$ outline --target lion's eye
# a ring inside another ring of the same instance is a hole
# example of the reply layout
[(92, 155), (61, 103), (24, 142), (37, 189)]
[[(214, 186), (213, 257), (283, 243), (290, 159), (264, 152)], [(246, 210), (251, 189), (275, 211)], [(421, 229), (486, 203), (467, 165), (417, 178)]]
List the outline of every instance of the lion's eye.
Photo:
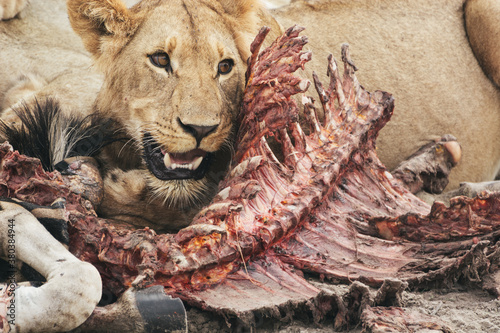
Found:
[(224, 75), (230, 73), (234, 65), (234, 64), (233, 60), (229, 59), (224, 59), (226, 60), (222, 60), (218, 65), (218, 73), (222, 75)]
[(170, 59), (167, 53), (159, 52), (149, 56), (149, 58), (152, 64), (157, 67), (164, 68), (168, 71), (170, 71), (171, 67), (170, 66)]

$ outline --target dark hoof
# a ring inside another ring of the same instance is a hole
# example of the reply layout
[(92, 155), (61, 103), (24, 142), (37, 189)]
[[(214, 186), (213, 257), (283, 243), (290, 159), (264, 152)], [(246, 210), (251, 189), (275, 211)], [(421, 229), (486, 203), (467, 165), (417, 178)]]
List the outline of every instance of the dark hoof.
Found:
[(155, 286), (137, 291), (136, 296), (136, 302), (138, 310), (144, 321), (145, 327), (145, 331), (150, 333), (171, 332), (187, 332), (187, 315), (183, 304), (181, 300), (165, 294), (162, 286)]

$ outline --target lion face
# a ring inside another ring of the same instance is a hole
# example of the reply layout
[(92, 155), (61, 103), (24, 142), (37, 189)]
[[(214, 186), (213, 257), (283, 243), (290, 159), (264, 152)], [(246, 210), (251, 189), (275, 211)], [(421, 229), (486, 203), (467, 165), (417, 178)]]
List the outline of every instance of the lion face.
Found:
[[(140, 3), (128, 11), (120, 2), (106, 1), (69, 1), (68, 6), (72, 24), (96, 59), (97, 67), (104, 72), (104, 83), (96, 102), (97, 109), (118, 122), (133, 144), (132, 153), (141, 155), (143, 167), (147, 168), (149, 185), (156, 195), (177, 206), (185, 206), (190, 204), (206, 191), (207, 175), (212, 169), (214, 154), (229, 143), (244, 85), (244, 75), (251, 37), (257, 30), (254, 9), (250, 10), (249, 1), (238, 2), (178, 0)], [(94, 15), (101, 15), (97, 23)]]

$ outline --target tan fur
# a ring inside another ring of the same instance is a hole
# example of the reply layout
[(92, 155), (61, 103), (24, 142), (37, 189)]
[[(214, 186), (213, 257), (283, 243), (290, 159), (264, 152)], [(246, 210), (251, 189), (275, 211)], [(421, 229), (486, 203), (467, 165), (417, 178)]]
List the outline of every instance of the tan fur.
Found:
[[(280, 31), (280, 25), (253, 0), (158, 0), (144, 1), (128, 9), (118, 0), (68, 0), (68, 10), (72, 26), (83, 42), (78, 40), (65, 20), (65, 10), (57, 0), (46, 0), (43, 4), (34, 1), (26, 11), (26, 19), (0, 22), (0, 49), (9, 51), (0, 61), (0, 102), (11, 103), (5, 92), (31, 73), (36, 73), (48, 84), (25, 92), (26, 97), (35, 92), (37, 96), (54, 95), (66, 111), (87, 114), (96, 110), (114, 118), (117, 133), (128, 141), (108, 147), (102, 158), (105, 169), (105, 200), (100, 209), (101, 214), (141, 225), (151, 225), (157, 228), (177, 228), (188, 222), (198, 206), (213, 194), (216, 182), (223, 173), (229, 145), (244, 84), (244, 75), (250, 42), (264, 23), (272, 27), (271, 41)], [(490, 180), (497, 174), (500, 162), (500, 97), (497, 90), (482, 72), (466, 39), (463, 16), (463, 0), (333, 0), (298, 2), (273, 12), (284, 27), (296, 23), (306, 26), (315, 61), (308, 67), (324, 74), (327, 54), (333, 51), (337, 58), (341, 43), (350, 42), (353, 60), (359, 65), (359, 80), (371, 91), (378, 89), (389, 91), (396, 96), (396, 114), (378, 139), (379, 154), (390, 169), (422, 145), (447, 133), (456, 135), (464, 148), (463, 159), (451, 178), (451, 189), (462, 181)], [(200, 141), (200, 148), (218, 154), (218, 166), (205, 178), (198, 181), (162, 181), (151, 175), (142, 161), (142, 136), (147, 130), (166, 152), (184, 152), (195, 148), (196, 140), (181, 128), (177, 119), (185, 123), (203, 126), (219, 125), (216, 131)], [(171, 59), (172, 73), (153, 66), (147, 56), (158, 51), (167, 52)], [(227, 76), (217, 76), (217, 62), (228, 58), (236, 62), (233, 71)], [(469, 0), (468, 8), (479, 13), (484, 12), (480, 4), (482, 0)], [(485, 46), (491, 53), (496, 44), (492, 42)], [(479, 24), (472, 18), (467, 29)], [(483, 46), (475, 45), (476, 54), (480, 54)], [(495, 56), (490, 56), (489, 63), (496, 64)], [(86, 51), (93, 57), (94, 69)], [(487, 72), (495, 66), (485, 65)]]
[(6, 20), (11, 19), (17, 15), (24, 9), (28, 2), (28, 0), (3, 0), (0, 4), (0, 20)]
[(469, 41), (478, 60), (487, 75), (500, 87), (500, 22), (500, 2), (495, 0), (468, 0), (465, 5), (464, 9), (466, 14), (465, 18), (466, 28)]
[[(197, 211), (192, 209), (171, 209), (169, 205), (164, 203), (165, 195), (152, 195), (149, 183), (151, 176), (147, 170), (137, 170), (123, 171), (119, 169), (114, 169), (105, 178), (105, 187), (106, 207), (101, 210), (115, 219), (138, 225), (152, 227), (156, 232), (167, 231), (174, 231), (186, 225), (186, 221), (191, 221)], [(185, 195), (189, 195), (193, 188), (189, 188), (183, 191)], [(169, 190), (176, 190), (175, 184), (168, 185)], [(182, 196), (182, 193), (175, 193)]]
[(42, 89), (47, 83), (44, 79), (34, 74), (30, 74), (25, 76), (20, 77), (6, 93), (6, 98), (0, 106), (2, 110), (10, 107), (15, 104), (22, 99), (25, 98), (31, 94), (36, 92)]
[(112, 60), (116, 55), (122, 49), (124, 45), (135, 32), (138, 26), (138, 18), (133, 17), (125, 5), (119, 0), (112, 0), (108, 1), (67, 1), (69, 18), (74, 31), (81, 36), (87, 50), (99, 60), (101, 55)]

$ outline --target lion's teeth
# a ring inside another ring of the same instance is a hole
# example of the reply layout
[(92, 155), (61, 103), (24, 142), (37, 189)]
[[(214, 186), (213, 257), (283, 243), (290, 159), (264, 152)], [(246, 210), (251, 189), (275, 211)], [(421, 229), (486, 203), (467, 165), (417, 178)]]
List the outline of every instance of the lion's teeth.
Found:
[(171, 157), (169, 153), (165, 153), (164, 160), (164, 164), (167, 168), (172, 170), (176, 169), (180, 169), (195, 170), (199, 167), (203, 159), (203, 157), (198, 157), (194, 162), (190, 163), (172, 163)]
[(164, 164), (166, 167), (167, 168), (172, 169), (173, 167), (171, 161), (170, 155), (169, 153), (165, 153), (164, 160)]
[(203, 160), (203, 157), (202, 156), (198, 157), (193, 163), (192, 166), (192, 170), (196, 170), (200, 165)]

